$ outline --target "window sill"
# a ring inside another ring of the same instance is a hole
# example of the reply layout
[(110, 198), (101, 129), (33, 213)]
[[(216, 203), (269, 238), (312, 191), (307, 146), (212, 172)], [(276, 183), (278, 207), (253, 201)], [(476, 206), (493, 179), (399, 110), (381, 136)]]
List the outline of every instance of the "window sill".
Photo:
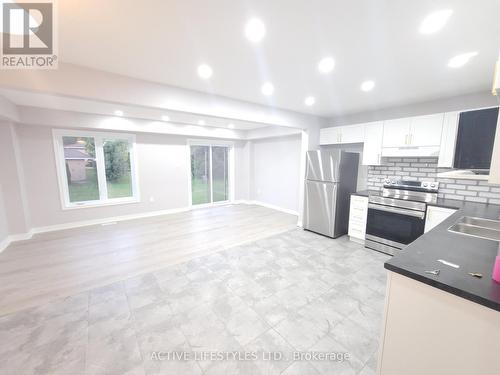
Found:
[(120, 198), (119, 199), (115, 199), (103, 201), (95, 201), (79, 204), (66, 204), (63, 206), (63, 210), (70, 210), (90, 208), (94, 208), (110, 206), (121, 205), (140, 203), (140, 198), (128, 198), (124, 199)]

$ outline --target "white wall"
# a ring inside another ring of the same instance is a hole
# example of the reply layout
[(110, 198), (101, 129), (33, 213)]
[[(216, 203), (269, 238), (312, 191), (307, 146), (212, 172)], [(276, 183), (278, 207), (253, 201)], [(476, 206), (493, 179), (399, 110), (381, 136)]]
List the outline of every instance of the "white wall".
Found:
[(299, 207), (299, 195), (301, 151), (301, 135), (293, 135), (291, 136), (251, 141), (250, 185), (250, 199), (289, 210), (294, 211), (298, 211)]
[[(137, 164), (141, 197), (140, 202), (130, 204), (63, 210), (59, 190), (53, 144), (52, 127), (35, 125), (20, 124), (14, 125), (6, 123), (0, 125), (0, 161), (2, 169), (0, 180), (3, 190), (5, 229), (0, 228), (0, 236), (5, 231), (8, 235), (27, 233), (31, 229), (86, 221), (101, 220), (118, 216), (144, 214), (152, 212), (176, 209), (186, 209), (189, 205), (189, 186), (190, 170), (188, 148), (188, 136), (142, 133), (136, 133), (137, 149)], [(301, 156), (301, 134), (250, 141), (234, 141), (234, 199), (238, 201), (254, 200), (290, 211), (298, 211), (299, 203)], [(26, 193), (23, 197), (23, 186)], [(0, 216), (0, 227), (3, 220)]]
[(16, 160), (16, 145), (15, 132), (12, 124), (7, 122), (0, 122), (0, 185), (2, 185), (4, 206), (3, 210), (6, 221), (9, 234), (16, 234), (25, 233), (29, 227), (29, 217), (27, 217), (23, 196), (22, 176), (20, 168)]
[[(190, 171), (187, 147), (187, 136), (148, 134), (137, 134), (137, 164), (141, 199), (139, 203), (68, 210), (62, 209), (60, 200), (51, 128), (43, 126), (17, 125), (21, 157), (25, 175), (27, 199), (31, 215), (32, 227), (36, 228), (73, 222), (101, 219), (118, 216), (145, 213), (156, 211), (185, 208), (189, 205), (188, 191)], [(245, 152), (246, 142), (235, 142), (235, 168), (237, 172), (235, 178), (235, 195), (237, 199), (243, 199), (247, 193), (247, 177), (240, 171), (245, 168), (246, 159)]]
[(7, 243), (5, 242), (9, 234), (9, 230), (8, 225), (4, 202), (2, 186), (0, 184), (0, 251), (4, 250), (3, 249), (3, 244)]

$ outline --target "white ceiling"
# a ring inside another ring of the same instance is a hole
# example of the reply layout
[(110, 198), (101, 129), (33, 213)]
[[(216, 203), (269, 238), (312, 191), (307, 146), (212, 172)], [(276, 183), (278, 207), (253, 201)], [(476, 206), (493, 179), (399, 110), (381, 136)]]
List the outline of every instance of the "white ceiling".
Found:
[[(466, 93), (488, 90), (491, 85), (494, 64), (500, 47), (500, 0), (469, 1), (409, 0), (313, 0), (307, 1), (273, 0), (236, 1), (232, 0), (144, 0), (67, 0), (59, 2), (59, 54), (62, 61), (152, 81), (321, 116), (335, 116), (347, 113), (366, 111)], [(420, 35), (418, 30), (421, 20), (432, 11), (450, 7), (454, 12), (446, 27), (434, 35)], [(266, 25), (267, 35), (260, 44), (253, 44), (244, 38), (244, 24), (250, 17), (260, 17)], [(449, 69), (446, 64), (453, 55), (477, 50), (480, 54), (462, 69)], [(336, 59), (336, 66), (331, 75), (321, 75), (316, 68), (319, 59), (330, 54)], [(210, 64), (215, 74), (209, 81), (202, 81), (195, 71), (200, 63)], [(262, 96), (260, 88), (264, 81), (273, 81), (276, 93), (270, 98)], [(370, 93), (360, 92), (359, 85), (366, 79), (376, 80), (376, 88)], [(312, 108), (304, 106), (304, 98), (309, 95), (316, 96), (316, 105)]]
[[(252, 122), (205, 115), (199, 115), (186, 112), (166, 110), (155, 108), (140, 106), (135, 106), (69, 97), (42, 93), (0, 88), (0, 96), (6, 98), (11, 102), (18, 106), (24, 106), (85, 113), (90, 113), (110, 116), (114, 116), (115, 110), (120, 110), (124, 112), (124, 117), (179, 124), (201, 125), (211, 127), (225, 128), (229, 128), (237, 130), (251, 130), (266, 127), (266, 124)], [(165, 121), (164, 116), (168, 116), (168, 121)], [(199, 121), (204, 121), (204, 124), (200, 124)]]

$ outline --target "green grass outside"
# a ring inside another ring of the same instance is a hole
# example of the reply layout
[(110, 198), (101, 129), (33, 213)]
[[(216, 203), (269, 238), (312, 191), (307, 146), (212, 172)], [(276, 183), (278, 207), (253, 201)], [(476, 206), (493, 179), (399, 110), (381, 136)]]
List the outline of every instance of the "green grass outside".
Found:
[[(86, 182), (69, 184), (69, 188), (70, 202), (79, 202), (95, 200), (99, 200), (99, 193), (96, 170), (92, 168), (86, 168), (86, 174), (87, 178)], [(107, 182), (108, 196), (111, 200), (113, 198), (132, 197), (132, 187), (130, 173), (114, 181)]]
[[(210, 191), (204, 180), (197, 178), (192, 178), (192, 203), (193, 205), (210, 203)], [(225, 201), (229, 199), (226, 194), (226, 185), (225, 180), (221, 179), (215, 179), (213, 183), (214, 183), (214, 187), (213, 191), (214, 195), (214, 202)]]
[[(99, 192), (97, 180), (96, 170), (91, 168), (86, 169), (87, 181), (80, 183), (73, 183), (69, 185), (70, 202), (81, 202), (95, 200), (99, 200)], [(115, 181), (111, 181), (107, 182), (108, 196), (110, 198), (132, 197), (132, 187), (130, 179), (130, 175), (126, 175)], [(210, 203), (210, 192), (203, 180), (194, 178), (192, 181), (192, 205)], [(214, 182), (214, 202), (229, 200), (226, 194), (226, 187), (224, 179), (216, 179)]]

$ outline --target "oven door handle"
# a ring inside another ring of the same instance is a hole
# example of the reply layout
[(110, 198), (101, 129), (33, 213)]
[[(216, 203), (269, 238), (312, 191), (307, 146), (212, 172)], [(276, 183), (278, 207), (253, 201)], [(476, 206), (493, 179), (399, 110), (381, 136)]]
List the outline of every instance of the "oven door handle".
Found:
[(369, 203), (368, 208), (371, 209), (377, 210), (394, 213), (409, 216), (416, 217), (423, 220), (425, 217), (425, 212), (419, 211), (410, 210), (387, 206), (380, 205)]

